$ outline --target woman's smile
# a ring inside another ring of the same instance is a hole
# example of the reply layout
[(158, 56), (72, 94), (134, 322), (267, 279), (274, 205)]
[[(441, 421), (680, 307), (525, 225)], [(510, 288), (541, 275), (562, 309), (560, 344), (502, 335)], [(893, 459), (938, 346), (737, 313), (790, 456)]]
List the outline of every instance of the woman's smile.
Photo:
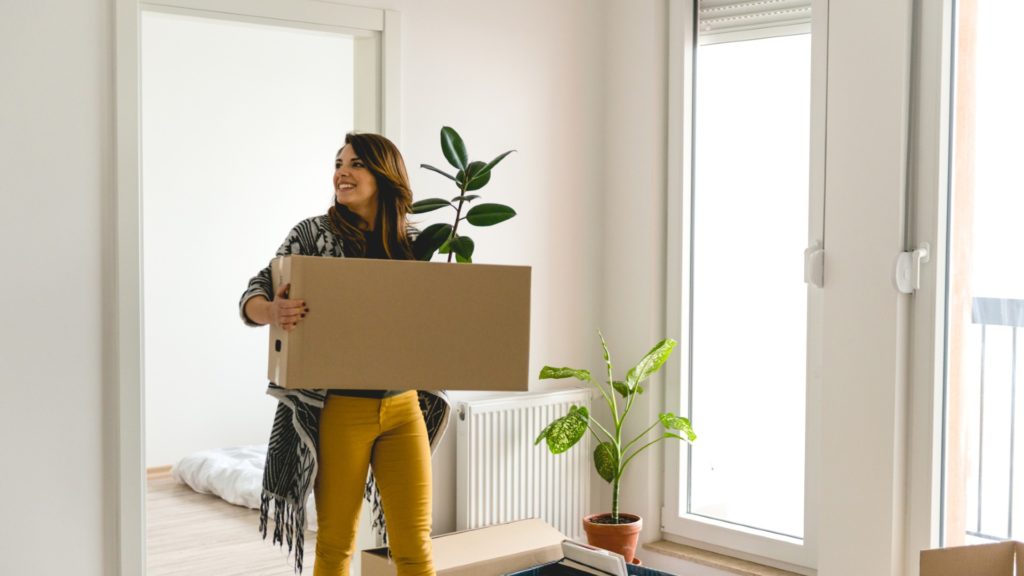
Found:
[(336, 157), (334, 176), (333, 180), (337, 202), (359, 215), (368, 223), (372, 224), (375, 220), (377, 201), (377, 186), (375, 176), (366, 166), (363, 160), (358, 157), (351, 146), (346, 145)]

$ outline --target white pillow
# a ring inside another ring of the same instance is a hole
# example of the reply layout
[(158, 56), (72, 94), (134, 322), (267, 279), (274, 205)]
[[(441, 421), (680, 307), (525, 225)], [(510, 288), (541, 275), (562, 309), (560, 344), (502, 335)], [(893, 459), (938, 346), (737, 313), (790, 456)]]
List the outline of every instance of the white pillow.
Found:
[[(197, 492), (216, 495), (229, 503), (259, 510), (261, 498), (263, 470), (265, 465), (267, 444), (205, 450), (197, 452), (183, 458), (171, 469), (172, 477), (178, 482), (187, 485)], [(307, 503), (307, 528), (314, 531), (318, 528), (314, 498), (311, 491)]]

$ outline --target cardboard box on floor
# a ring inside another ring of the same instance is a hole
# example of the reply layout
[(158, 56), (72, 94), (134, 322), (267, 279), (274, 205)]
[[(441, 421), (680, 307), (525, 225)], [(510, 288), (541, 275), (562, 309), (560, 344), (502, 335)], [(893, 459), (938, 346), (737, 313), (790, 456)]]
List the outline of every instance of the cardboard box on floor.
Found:
[(1012, 541), (998, 543), (973, 545), (921, 551), (920, 559), (920, 576), (1013, 576), (1015, 572), (1019, 575), (1024, 575), (1024, 543)]
[[(556, 529), (539, 519), (530, 519), (477, 529), (441, 535), (432, 538), (434, 566), (437, 576), (499, 576), (541, 564), (552, 562), (562, 558), (561, 542), (565, 537)], [(387, 558), (387, 548), (377, 548), (363, 551), (361, 555), (361, 576), (394, 576), (396, 572), (395, 565)]]
[(529, 381), (530, 267), (300, 256), (288, 256), (275, 259), (272, 265), (275, 293), (282, 284), (290, 284), (289, 299), (304, 299), (310, 312), (291, 333), (270, 326), (268, 379), (284, 388), (303, 389), (309, 388), (527, 391)]

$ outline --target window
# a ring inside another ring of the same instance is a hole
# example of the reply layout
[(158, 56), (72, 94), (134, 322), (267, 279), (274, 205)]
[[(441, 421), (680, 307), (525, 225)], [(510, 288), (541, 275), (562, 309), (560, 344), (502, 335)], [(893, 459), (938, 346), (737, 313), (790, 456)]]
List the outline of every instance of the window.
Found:
[(1024, 210), (1024, 196), (1018, 188), (1019, 138), (1024, 129), (1024, 113), (1018, 104), (1024, 96), (1024, 85), (1016, 74), (1010, 74), (1018, 48), (1017, 24), (1024, 15), (1024, 7), (1016, 3), (957, 1), (954, 38), (955, 62), (953, 95), (952, 184), (950, 192), (948, 230), (949, 246), (946, 357), (946, 405), (944, 523), (943, 545), (951, 546), (1014, 538), (1024, 535), (1024, 477), (1019, 466), (1024, 462), (1019, 428), (1024, 422), (1024, 395), (1020, 387), (1024, 380), (1024, 274), (1018, 260), (1024, 245), (1024, 232), (1019, 223)]
[(808, 360), (814, 356), (808, 345), (816, 321), (803, 270), (808, 238), (820, 238), (821, 186), (812, 186), (812, 43), (810, 2), (791, 1), (761, 4), (719, 1), (673, 3), (676, 45), (672, 52), (684, 70), (682, 87), (672, 99), (686, 102), (669, 126), (680, 134), (673, 147), (683, 169), (670, 178), (670, 188), (680, 192), (670, 199), (670, 279), (668, 312), (671, 332), (682, 334), (690, 344), (690, 358), (682, 358), (668, 381), (681, 383), (678, 398), (669, 398), (669, 409), (689, 413), (700, 438), (691, 448), (669, 449), (666, 507), (662, 521), (669, 535), (725, 548), (785, 567), (813, 567), (814, 560), (805, 543), (805, 484)]
[[(695, 105), (691, 317), (690, 410), (706, 441), (694, 445), (689, 456), (689, 513), (796, 538), (803, 537), (804, 416), (807, 303), (801, 258), (806, 245), (808, 202), (810, 39), (807, 34), (699, 46), (697, 52)], [(771, 448), (750, 439), (766, 433)]]

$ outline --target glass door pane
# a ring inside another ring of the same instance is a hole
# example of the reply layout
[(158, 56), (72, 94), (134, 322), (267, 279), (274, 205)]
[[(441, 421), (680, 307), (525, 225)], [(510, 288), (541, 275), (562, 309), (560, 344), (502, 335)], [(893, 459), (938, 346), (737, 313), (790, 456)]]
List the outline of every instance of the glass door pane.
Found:
[(811, 69), (811, 37), (810, 33), (698, 46), (695, 89), (691, 334), (692, 350), (690, 392), (691, 415), (701, 440), (690, 449), (688, 513), (798, 538), (803, 538), (807, 316), (807, 288), (803, 281), (803, 255), (808, 237)]
[(1024, 532), (1024, 479), (1019, 428), (1022, 418), (1021, 372), (1024, 367), (1024, 270), (1020, 256), (1024, 247), (1024, 196), (1019, 179), (1020, 136), (1024, 131), (1024, 82), (1015, 71), (1020, 42), (1017, 25), (1024, 16), (1024, 7), (1021, 3), (960, 0), (956, 10), (953, 155), (953, 174), (950, 198), (946, 375), (946, 465), (944, 483), (944, 544), (948, 546), (1021, 537)]

